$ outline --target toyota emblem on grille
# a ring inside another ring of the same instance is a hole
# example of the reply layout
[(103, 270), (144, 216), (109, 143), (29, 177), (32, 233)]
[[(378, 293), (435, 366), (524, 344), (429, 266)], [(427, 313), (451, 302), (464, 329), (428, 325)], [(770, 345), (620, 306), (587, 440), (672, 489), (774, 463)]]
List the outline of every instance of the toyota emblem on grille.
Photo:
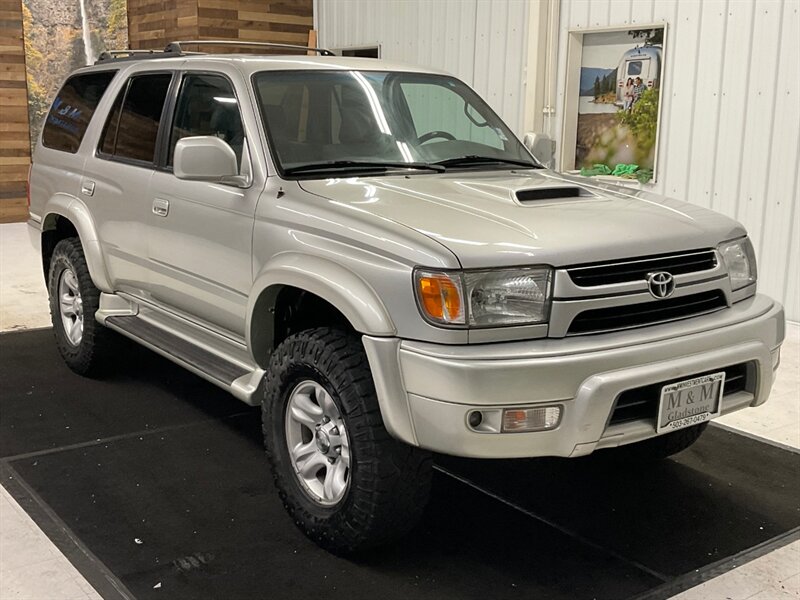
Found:
[(675, 289), (675, 282), (673, 277), (670, 273), (663, 271), (648, 274), (647, 279), (648, 289), (653, 297), (661, 299), (666, 298), (672, 295)]

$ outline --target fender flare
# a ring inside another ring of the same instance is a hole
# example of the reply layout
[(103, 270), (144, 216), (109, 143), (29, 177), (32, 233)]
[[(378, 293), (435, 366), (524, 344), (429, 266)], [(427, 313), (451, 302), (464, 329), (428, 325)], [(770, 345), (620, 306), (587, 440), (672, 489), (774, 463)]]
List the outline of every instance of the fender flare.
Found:
[(392, 336), (396, 334), (396, 329), (383, 303), (373, 288), (359, 276), (341, 264), (316, 256), (293, 252), (286, 252), (275, 256), (265, 264), (255, 280), (248, 302), (246, 328), (246, 342), (254, 360), (264, 368), (274, 345), (274, 324), (272, 318), (278, 295), (284, 286), (291, 286), (312, 293), (328, 302), (344, 315), (357, 332), (377, 336)]
[[(113, 291), (105, 264), (95, 225), (89, 210), (83, 202), (73, 196), (61, 193), (57, 193), (50, 198), (44, 207), (41, 228), (42, 234), (55, 227), (55, 220), (57, 216), (64, 217), (72, 223), (78, 233), (92, 281), (99, 290), (109, 293)], [(49, 274), (45, 273), (46, 279)]]

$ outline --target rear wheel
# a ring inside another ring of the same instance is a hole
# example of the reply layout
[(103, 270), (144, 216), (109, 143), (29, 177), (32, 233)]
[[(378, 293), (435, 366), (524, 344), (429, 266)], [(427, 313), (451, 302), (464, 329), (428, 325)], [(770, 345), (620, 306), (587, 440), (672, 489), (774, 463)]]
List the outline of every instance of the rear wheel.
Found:
[(707, 422), (664, 434), (645, 440), (616, 448), (611, 451), (616, 458), (637, 462), (650, 462), (659, 461), (686, 450), (696, 442), (708, 426), (708, 422)]
[(285, 507), (299, 528), (320, 546), (337, 553), (352, 553), (393, 540), (407, 532), (421, 516), (429, 493), (432, 469), (431, 454), (392, 439), (384, 427), (363, 345), (356, 334), (320, 327), (289, 336), (275, 351), (266, 376), (263, 409), (263, 428), (267, 452), (274, 480)]
[(48, 279), (48, 290), (51, 316), (57, 347), (66, 364), (75, 372), (82, 375), (96, 375), (101, 371), (105, 360), (109, 355), (108, 348), (111, 338), (111, 332), (95, 321), (95, 314), (99, 307), (100, 292), (92, 282), (80, 242), (77, 237), (62, 239), (56, 245), (51, 258)]

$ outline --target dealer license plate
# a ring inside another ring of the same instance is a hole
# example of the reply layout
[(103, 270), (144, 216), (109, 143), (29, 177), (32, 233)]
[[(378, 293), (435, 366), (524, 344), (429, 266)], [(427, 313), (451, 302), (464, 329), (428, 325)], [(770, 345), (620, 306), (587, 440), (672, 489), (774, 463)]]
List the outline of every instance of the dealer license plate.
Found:
[(720, 415), (725, 376), (724, 371), (662, 386), (657, 424), (657, 433), (672, 431), (698, 424), (709, 420)]

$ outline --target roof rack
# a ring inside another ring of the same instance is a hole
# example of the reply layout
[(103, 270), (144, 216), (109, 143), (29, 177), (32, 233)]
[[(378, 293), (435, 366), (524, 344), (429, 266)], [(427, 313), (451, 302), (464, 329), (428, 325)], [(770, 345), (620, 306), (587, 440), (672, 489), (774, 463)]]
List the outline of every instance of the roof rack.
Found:
[(166, 46), (165, 52), (182, 52), (182, 45), (202, 45), (206, 46), (213, 45), (217, 45), (247, 47), (260, 47), (269, 48), (288, 49), (306, 52), (310, 51), (315, 52), (323, 56), (336, 56), (333, 52), (324, 48), (312, 47), (290, 44), (249, 41), (233, 40), (193, 40), (189, 41), (178, 41), (172, 42)]
[(182, 45), (188, 45), (258, 47), (297, 50), (305, 52), (312, 51), (324, 56), (335, 56), (333, 52), (328, 49), (289, 44), (230, 40), (190, 40), (188, 41), (175, 41), (170, 43), (162, 50), (145, 49), (145, 50), (133, 49), (115, 50), (105, 51), (100, 54), (95, 64), (112, 61), (121, 61), (178, 57), (188, 55), (206, 54), (202, 52), (192, 52), (183, 50)]
[(141, 49), (124, 49), (122, 50), (108, 50), (101, 53), (95, 63), (97, 64), (109, 61), (123, 61), (147, 59), (168, 58), (188, 55), (203, 54), (199, 52), (184, 52), (169, 50)]
[(111, 50), (103, 51), (98, 57), (95, 63), (97, 64), (108, 61), (113, 61), (136, 60), (144, 58), (163, 58), (165, 53), (159, 50), (144, 50), (125, 49), (121, 50)]

